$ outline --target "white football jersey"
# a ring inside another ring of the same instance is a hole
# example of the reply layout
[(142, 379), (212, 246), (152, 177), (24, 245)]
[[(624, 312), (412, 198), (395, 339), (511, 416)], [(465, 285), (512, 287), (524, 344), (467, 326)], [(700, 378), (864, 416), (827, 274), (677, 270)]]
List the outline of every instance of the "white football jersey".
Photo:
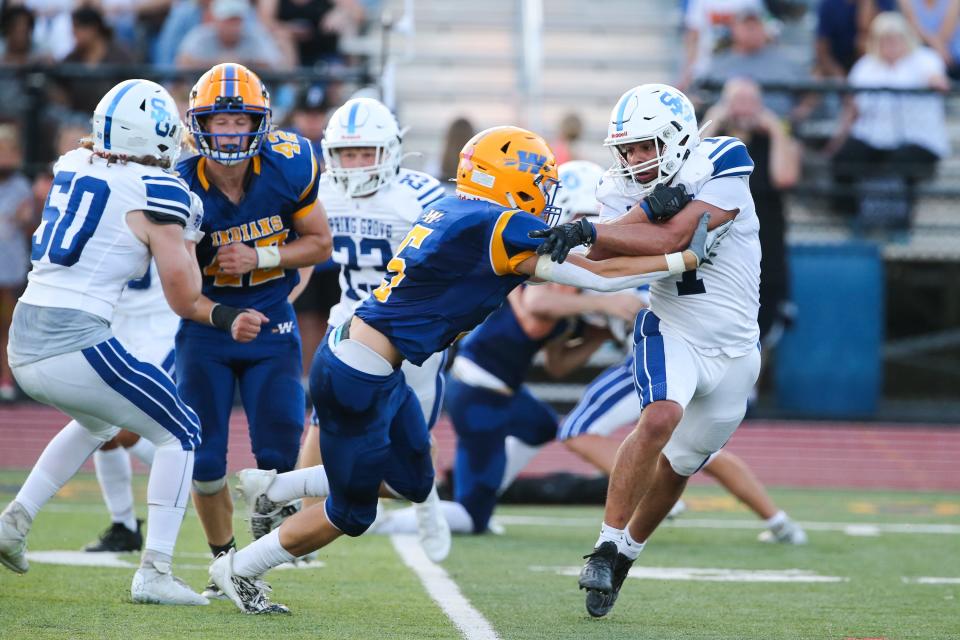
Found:
[(161, 315), (174, 314), (165, 298), (155, 262), (151, 260), (145, 274), (139, 278), (129, 281), (122, 292), (115, 310), (115, 315), (123, 314), (128, 316)]
[(145, 275), (151, 258), (148, 247), (135, 236), (126, 224), (126, 214), (132, 211), (147, 210), (166, 216), (189, 220), (191, 201), (188, 187), (183, 181), (157, 168), (134, 163), (110, 165), (87, 149), (77, 149), (62, 156), (54, 166), (54, 181), (47, 199), (42, 221), (33, 236), (31, 260), (33, 267), (28, 277), (29, 285), (20, 300), (31, 305), (81, 310), (111, 320), (122, 291), (129, 281)]
[[(710, 263), (676, 277), (665, 278), (651, 285), (651, 309), (661, 320), (661, 333), (678, 336), (708, 355), (722, 353), (733, 358), (758, 347), (759, 333), (757, 321), (759, 306), (760, 261), (759, 223), (749, 186), (753, 163), (742, 141), (731, 137), (705, 138), (684, 165), (673, 182), (684, 184), (695, 199), (728, 210), (739, 209), (731, 229), (718, 247), (717, 255)], [(607, 221), (625, 214), (637, 201), (622, 195), (614, 180), (606, 175), (596, 191), (601, 204), (601, 221)]]
[(324, 175), (320, 181), (318, 197), (325, 207), (333, 239), (333, 260), (341, 266), (340, 277), (341, 301), (330, 310), (329, 326), (338, 326), (347, 320), (358, 307), (383, 280), (388, 262), (417, 219), (445, 194), (439, 181), (425, 173), (401, 168), (397, 178), (368, 197), (348, 198)]

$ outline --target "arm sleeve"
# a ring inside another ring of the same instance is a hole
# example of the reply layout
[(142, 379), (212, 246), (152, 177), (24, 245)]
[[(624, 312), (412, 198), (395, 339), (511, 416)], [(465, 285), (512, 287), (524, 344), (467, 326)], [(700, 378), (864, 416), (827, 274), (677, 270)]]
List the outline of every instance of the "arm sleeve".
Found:
[(507, 210), (502, 213), (495, 222), (490, 241), (490, 259), (493, 270), (498, 275), (520, 275), (516, 269), (519, 264), (534, 254), (537, 247), (544, 241), (539, 238), (534, 239), (527, 237), (530, 231), (549, 228), (544, 221), (528, 213), (518, 210)]
[(643, 286), (671, 275), (670, 271), (664, 271), (610, 278), (603, 277), (570, 262), (554, 263), (549, 255), (545, 255), (538, 258), (535, 273), (537, 278), (561, 284), (607, 292), (633, 288)]
[(181, 226), (185, 225), (191, 214), (191, 199), (189, 190), (183, 181), (172, 176), (150, 175), (141, 177), (145, 188), (145, 203), (141, 209), (156, 213), (160, 217), (179, 218)]

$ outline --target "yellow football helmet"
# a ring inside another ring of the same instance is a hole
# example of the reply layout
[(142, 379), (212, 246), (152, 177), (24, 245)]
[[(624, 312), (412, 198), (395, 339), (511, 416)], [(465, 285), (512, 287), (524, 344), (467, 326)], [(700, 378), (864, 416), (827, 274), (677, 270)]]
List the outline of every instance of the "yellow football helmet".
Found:
[(541, 136), (529, 131), (515, 126), (501, 126), (487, 129), (477, 134), (466, 143), (461, 152), (457, 170), (457, 194), (463, 197), (487, 200), (506, 207), (523, 210), (540, 217), (551, 225), (559, 218), (560, 208), (553, 205), (559, 186), (559, 179), (554, 154)]
[[(191, 90), (187, 115), (190, 131), (193, 136), (195, 145), (200, 154), (225, 165), (232, 165), (254, 156), (259, 152), (263, 137), (270, 131), (272, 113), (269, 93), (258, 76), (239, 63), (220, 63), (204, 73)], [(204, 125), (206, 117), (216, 113), (248, 113), (253, 119), (253, 131), (238, 136), (247, 140), (245, 144), (221, 144), (220, 138), (237, 138), (238, 134), (214, 134), (207, 131)]]

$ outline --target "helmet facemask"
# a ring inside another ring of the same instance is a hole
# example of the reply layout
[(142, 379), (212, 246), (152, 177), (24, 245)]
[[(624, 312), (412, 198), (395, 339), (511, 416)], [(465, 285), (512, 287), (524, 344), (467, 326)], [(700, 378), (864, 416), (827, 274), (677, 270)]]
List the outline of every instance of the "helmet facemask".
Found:
[[(321, 144), (325, 165), (325, 172), (333, 183), (349, 198), (367, 196), (376, 193), (379, 189), (393, 181), (398, 174), (402, 158), (400, 139), (395, 139), (379, 144), (365, 142), (361, 144)], [(340, 155), (341, 151), (350, 148), (374, 148), (376, 152), (374, 162), (367, 166), (346, 168), (342, 166)]]
[[(242, 97), (226, 97), (218, 96), (213, 107), (193, 109), (190, 113), (191, 132), (201, 155), (226, 166), (236, 165), (257, 155), (261, 147), (263, 138), (269, 131), (271, 126), (270, 109), (248, 108), (244, 106)], [(217, 114), (238, 114), (238, 112), (250, 116), (252, 123), (251, 132), (211, 133), (207, 126), (207, 120)], [(226, 138), (240, 138), (240, 143), (233, 142), (221, 144), (221, 140)]]
[[(690, 153), (687, 144), (689, 135), (683, 133), (678, 123), (672, 122), (652, 136), (625, 141), (609, 146), (614, 159), (614, 164), (609, 171), (610, 175), (619, 179), (616, 183), (624, 195), (631, 197), (643, 197), (650, 193), (657, 184), (669, 182), (676, 174)], [(655, 148), (655, 155), (648, 160), (631, 166), (621, 149), (627, 145), (641, 143), (646, 141), (653, 141)], [(641, 181), (639, 176), (655, 168), (657, 169), (656, 175), (645, 182)]]

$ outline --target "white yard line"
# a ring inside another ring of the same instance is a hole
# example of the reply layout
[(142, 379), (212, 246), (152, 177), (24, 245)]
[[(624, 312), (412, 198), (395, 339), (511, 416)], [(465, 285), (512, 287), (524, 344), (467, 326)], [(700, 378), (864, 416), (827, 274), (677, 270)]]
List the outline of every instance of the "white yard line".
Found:
[[(773, 570), (756, 570), (712, 568), (666, 567), (634, 566), (628, 577), (632, 579), (684, 581), (725, 582), (770, 583), (838, 583), (850, 581), (848, 577), (820, 575), (813, 571), (797, 569)], [(531, 566), (530, 571), (555, 573), (564, 576), (579, 576), (580, 567), (572, 566)]]
[(440, 607), (460, 631), (466, 640), (501, 640), (492, 626), (480, 612), (472, 606), (468, 599), (462, 595), (457, 585), (449, 576), (440, 565), (434, 563), (428, 559), (421, 547), (416, 536), (396, 534), (391, 536), (391, 542), (404, 563), (415, 572), (429, 595)]
[[(960, 525), (919, 523), (881, 523), (823, 522), (805, 521), (799, 523), (803, 528), (813, 531), (838, 531), (854, 536), (871, 536), (883, 533), (919, 534), (934, 534), (953, 535), (960, 534)], [(583, 518), (511, 515), (498, 515), (495, 519), (501, 525), (562, 527), (567, 526), (599, 526), (599, 518)], [(681, 517), (664, 523), (664, 527), (718, 529), (764, 529), (761, 520), (700, 519)]]

